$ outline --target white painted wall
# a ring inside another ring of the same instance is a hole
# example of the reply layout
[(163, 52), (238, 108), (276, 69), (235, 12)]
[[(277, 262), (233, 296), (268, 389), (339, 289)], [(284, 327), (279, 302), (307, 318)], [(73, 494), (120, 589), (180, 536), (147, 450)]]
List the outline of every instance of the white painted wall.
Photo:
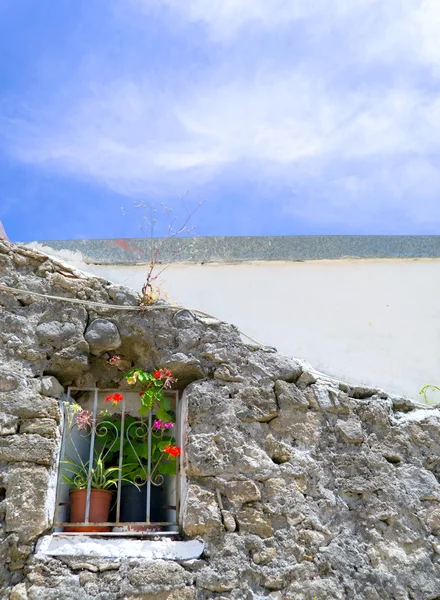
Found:
[[(274, 346), (282, 353), (305, 359), (321, 371), (344, 380), (382, 387), (388, 391), (422, 400), (417, 391), (426, 383), (440, 383), (440, 259), (420, 259), (416, 260), (343, 260), (278, 263), (274, 262), (233, 264), (172, 265), (163, 273), (164, 285), (171, 300), (188, 307), (198, 309), (238, 326), (245, 333), (263, 344)], [(145, 266), (107, 266), (85, 265), (78, 254), (63, 253), (63, 258), (84, 270), (139, 290), (142, 286)]]

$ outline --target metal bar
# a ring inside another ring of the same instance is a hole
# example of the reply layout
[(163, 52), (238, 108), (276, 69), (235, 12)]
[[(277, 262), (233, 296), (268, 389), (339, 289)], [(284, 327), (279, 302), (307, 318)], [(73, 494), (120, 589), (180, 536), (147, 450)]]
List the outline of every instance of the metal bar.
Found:
[[(118, 525), (123, 526), (150, 526), (150, 525), (155, 527), (161, 525), (175, 525), (176, 523), (172, 521), (165, 521), (161, 522), (147, 523), (144, 521), (139, 521), (137, 522), (122, 522)], [(84, 526), (87, 524), (84, 522), (80, 522), (76, 523), (70, 522), (61, 522), (56, 525), (63, 526)], [(99, 526), (114, 526), (117, 524), (114, 522), (93, 522), (88, 525)]]
[[(82, 392), (91, 391), (96, 391), (94, 390), (98, 388), (82, 388), (70, 387), (70, 390), (73, 391), (78, 391)], [(119, 391), (114, 389), (116, 388), (99, 388), (98, 392), (108, 392), (108, 391), (112, 392)]]
[(86, 507), (85, 516), (85, 524), (89, 523), (90, 506), (91, 486), (91, 482), (93, 466), (94, 447), (95, 441), (96, 416), (97, 412), (98, 394), (98, 389), (95, 387), (94, 392), (93, 424), (91, 434), (90, 450), (89, 455), (88, 483), (87, 486)]
[[(58, 459), (57, 468), (58, 477), (56, 494), (55, 511), (55, 522), (59, 521), (59, 515), (60, 499), (62, 480), (60, 474), (60, 466), (65, 457), (65, 449), (67, 433), (66, 428), (66, 411), (65, 407), (64, 402), (60, 402), (61, 414), (62, 419), (61, 422), (62, 434), (60, 452)], [(67, 397), (66, 402), (68, 403), (70, 399), (70, 386), (67, 391)]]
[(137, 531), (123, 532), (55, 532), (51, 535), (56, 536), (76, 536), (99, 537), (124, 537), (128, 538), (135, 537), (147, 537), (168, 536), (179, 535), (179, 532), (175, 531), (163, 531), (159, 532), (150, 530), (141, 532)]
[[(175, 521), (178, 522), (180, 511), (180, 468), (181, 454), (176, 459), (175, 491), (176, 513)], [(176, 402), (175, 412), (176, 416), (176, 440), (178, 445), (182, 450), (182, 441), (181, 418), (181, 406), (179, 400), (179, 394), (176, 390), (175, 396), (176, 396), (175, 402)]]
[[(146, 493), (146, 522), (120, 522), (122, 483), (123, 451), (125, 440), (125, 407), (124, 403), (121, 407), (121, 431), (119, 445), (119, 454), (118, 463), (119, 467), (115, 522), (110, 522), (95, 524), (101, 526), (146, 526), (150, 525), (157, 526), (172, 526), (178, 524), (181, 501), (181, 484), (180, 480), (181, 468), (181, 456), (176, 457), (176, 471), (174, 491), (175, 501), (175, 506), (171, 506), (173, 502), (172, 496), (168, 496), (166, 510), (175, 509), (175, 521), (151, 522), (152, 480), (154, 473), (152, 458), (152, 432), (153, 410), (149, 411), (147, 420), (148, 426), (147, 439), (148, 449)], [(59, 522), (61, 481), (61, 477), (58, 478), (57, 489), (56, 519), (54, 525), (59, 526), (83, 526), (90, 523), (90, 511), (92, 476), (94, 465), (96, 435), (96, 422), (99, 392), (108, 391), (114, 392), (114, 388), (100, 390), (96, 388), (77, 388), (69, 387), (67, 391), (67, 401), (71, 398), (72, 389), (84, 392), (94, 391), (93, 420), (94, 424), (91, 429), (86, 506), (85, 519), (82, 523)], [(182, 411), (182, 405), (180, 401), (179, 392), (169, 390), (168, 395), (174, 394), (175, 398), (176, 429), (175, 434), (177, 445), (183, 448)], [(64, 426), (60, 452), (59, 462), (63, 459), (66, 445), (67, 431)], [(165, 487), (172, 485), (172, 475), (165, 475)], [(142, 534), (171, 534), (177, 532), (138, 532)], [(130, 531), (128, 532), (114, 532), (120, 535), (132, 535), (137, 532)], [(84, 535), (86, 532), (78, 532), (79, 535)], [(75, 532), (67, 532), (71, 536)]]
[(152, 432), (152, 410), (150, 410), (148, 414), (148, 461), (147, 470), (148, 476), (147, 481), (146, 518), (146, 522), (150, 524), (151, 500), (151, 450), (152, 442), (151, 438)]
[(125, 405), (126, 404), (122, 403), (121, 427), (120, 434), (119, 462), (118, 484), (117, 489), (116, 519), (116, 523), (119, 524), (120, 518), (120, 504), (121, 498), (122, 476), (123, 456), (124, 436), (125, 414)]

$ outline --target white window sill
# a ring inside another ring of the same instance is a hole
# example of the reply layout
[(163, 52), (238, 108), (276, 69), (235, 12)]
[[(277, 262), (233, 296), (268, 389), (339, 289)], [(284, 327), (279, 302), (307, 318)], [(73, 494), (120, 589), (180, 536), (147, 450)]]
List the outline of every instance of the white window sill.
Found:
[(200, 557), (204, 549), (204, 543), (198, 540), (184, 541), (177, 541), (170, 539), (152, 540), (136, 539), (124, 537), (118, 538), (102, 538), (85, 535), (74, 536), (70, 535), (57, 534), (45, 536), (39, 540), (36, 550), (36, 558), (48, 556), (94, 557), (101, 558), (135, 558), (181, 560), (188, 560)]

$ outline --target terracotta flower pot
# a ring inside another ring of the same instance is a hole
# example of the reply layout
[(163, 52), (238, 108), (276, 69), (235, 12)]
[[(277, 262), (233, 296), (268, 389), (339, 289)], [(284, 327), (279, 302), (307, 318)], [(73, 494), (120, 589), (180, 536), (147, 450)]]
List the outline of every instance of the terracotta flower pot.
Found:
[[(89, 521), (92, 525), (82, 526), (66, 526), (64, 531), (71, 532), (103, 532), (110, 531), (112, 527), (106, 526), (95, 526), (91, 523), (98, 522), (108, 522), (111, 502), (113, 494), (110, 490), (103, 490), (91, 489), (90, 500)], [(76, 523), (85, 521), (86, 505), (87, 489), (70, 490), (70, 522)]]

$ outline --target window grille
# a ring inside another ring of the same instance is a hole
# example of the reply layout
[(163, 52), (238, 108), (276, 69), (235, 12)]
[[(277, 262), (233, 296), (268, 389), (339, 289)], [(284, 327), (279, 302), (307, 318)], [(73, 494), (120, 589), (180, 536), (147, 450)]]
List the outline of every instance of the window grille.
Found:
[[(137, 536), (152, 535), (174, 535), (178, 534), (180, 450), (181, 444), (180, 412), (178, 392), (166, 391), (174, 418), (172, 423), (164, 423), (157, 419), (154, 408), (141, 417), (137, 412), (139, 405), (139, 393), (130, 391), (123, 394), (124, 401), (109, 403), (108, 398), (118, 394), (118, 390), (109, 390), (68, 388), (66, 400), (62, 403), (63, 415), (63, 432), (61, 444), (57, 488), (55, 523), (56, 530), (74, 534), (123, 535)], [(101, 494), (110, 505), (108, 516), (97, 515), (97, 488), (111, 493)], [(79, 509), (76, 505), (77, 496), (82, 496)], [(71, 490), (82, 489), (81, 494), (72, 494)], [(80, 514), (73, 520), (72, 516)]]

